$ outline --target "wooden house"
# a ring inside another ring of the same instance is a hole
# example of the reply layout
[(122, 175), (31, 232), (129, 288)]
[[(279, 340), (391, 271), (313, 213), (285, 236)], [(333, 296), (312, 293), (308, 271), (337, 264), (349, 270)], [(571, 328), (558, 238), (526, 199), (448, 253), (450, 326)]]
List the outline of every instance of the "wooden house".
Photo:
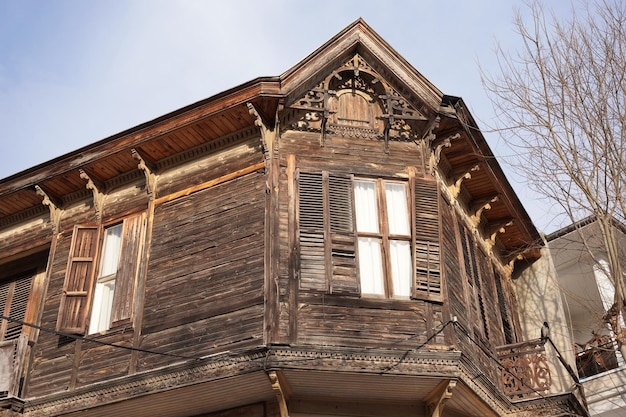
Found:
[(0, 181), (0, 342), (1, 416), (133, 416), (292, 417), (371, 416), (546, 416), (587, 415), (579, 394), (557, 381), (544, 340), (528, 340), (519, 325), (518, 307), (510, 280), (540, 256), (541, 240), (461, 98), (443, 94), (400, 56), (362, 20), (357, 20), (283, 75), (254, 80)]

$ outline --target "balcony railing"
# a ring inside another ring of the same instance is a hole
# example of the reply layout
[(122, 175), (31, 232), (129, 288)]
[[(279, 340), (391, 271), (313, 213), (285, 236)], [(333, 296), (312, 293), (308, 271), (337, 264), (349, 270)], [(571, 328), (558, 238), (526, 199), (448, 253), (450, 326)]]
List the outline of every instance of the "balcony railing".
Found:
[(15, 397), (19, 397), (20, 393), (21, 383), (25, 360), (27, 356), (28, 342), (28, 334), (20, 334), (19, 338), (12, 340), (0, 342), (0, 398)]
[(579, 376), (583, 378), (599, 374), (619, 367), (617, 352), (617, 344), (615, 340), (609, 336), (596, 335), (590, 341), (586, 343), (582, 350), (576, 352), (576, 363)]
[(501, 346), (497, 348), (497, 354), (502, 367), (500, 372), (500, 376), (504, 392), (512, 399), (526, 399), (532, 397), (544, 395), (550, 388), (552, 382), (550, 371), (546, 357), (545, 345), (545, 341), (538, 339), (520, 343)]

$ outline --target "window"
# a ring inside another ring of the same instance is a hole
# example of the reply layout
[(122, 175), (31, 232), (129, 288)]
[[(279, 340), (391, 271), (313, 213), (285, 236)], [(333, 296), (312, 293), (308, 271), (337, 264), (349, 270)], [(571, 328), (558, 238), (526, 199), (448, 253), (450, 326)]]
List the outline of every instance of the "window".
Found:
[(380, 180), (367, 180), (359, 179), (354, 181), (354, 189), (359, 258), (359, 268), (362, 294), (370, 294), (391, 296), (410, 296), (412, 276), (411, 237), (407, 200), (407, 184)]
[(414, 178), (404, 180), (356, 178), (328, 173), (300, 173), (298, 183), (298, 215), (300, 263), (299, 267), (300, 287), (304, 289), (369, 296), (409, 298), (409, 297), (441, 301), (439, 246), (438, 192), (436, 181)]
[(139, 261), (144, 216), (138, 215), (124, 219), (121, 223), (104, 227), (92, 226), (75, 226), (57, 324), (58, 330), (70, 333), (83, 333), (87, 327), (88, 315), (91, 308), (91, 315), (89, 321), (89, 334), (105, 331), (116, 325), (127, 321), (131, 318), (135, 283)]

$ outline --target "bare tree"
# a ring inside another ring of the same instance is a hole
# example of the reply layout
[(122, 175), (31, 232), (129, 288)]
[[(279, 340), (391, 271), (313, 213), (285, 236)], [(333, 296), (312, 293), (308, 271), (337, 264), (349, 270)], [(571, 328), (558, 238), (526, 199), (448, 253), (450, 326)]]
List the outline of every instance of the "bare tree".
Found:
[(620, 259), (624, 259), (616, 234), (615, 221), (625, 223), (626, 159), (626, 3), (621, 0), (602, 0), (579, 11), (572, 5), (572, 15), (565, 18), (546, 13), (539, 0), (527, 4), (531, 19), (525, 21), (520, 13), (516, 12), (515, 27), (522, 41), (522, 49), (512, 54), (497, 46), (498, 67), (493, 71), (482, 70), (483, 83), (496, 110), (497, 129), (506, 143), (515, 149), (521, 171), (534, 190), (559, 205), (573, 224), (587, 217), (597, 223), (601, 233), (588, 242), (589, 253), (595, 258), (600, 252), (605, 259), (598, 263), (614, 281), (615, 303), (606, 315), (620, 344), (626, 345), (626, 333), (617, 318), (624, 313), (626, 291)]

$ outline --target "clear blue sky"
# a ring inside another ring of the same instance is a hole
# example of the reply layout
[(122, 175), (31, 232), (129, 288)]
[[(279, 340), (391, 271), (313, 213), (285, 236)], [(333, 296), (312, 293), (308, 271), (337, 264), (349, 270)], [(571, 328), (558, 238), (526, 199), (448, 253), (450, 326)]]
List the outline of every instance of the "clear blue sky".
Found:
[[(492, 110), (481, 85), (478, 63), (488, 68), (495, 64), (494, 46), (497, 41), (506, 48), (516, 48), (518, 40), (513, 30), (513, 12), (516, 7), (525, 10), (523, 0), (456, 0), (359, 1), (231, 0), (227, 1), (165, 0), (113, 0), (109, 1), (65, 0), (0, 0), (0, 178), (6, 177), (260, 76), (280, 75), (360, 16), (419, 71), (445, 93), (463, 97), (482, 128), (492, 119)], [(551, 216), (545, 214), (545, 204), (537, 202), (500, 157), (500, 162), (529, 213), (540, 230), (549, 232)], [(496, 156), (504, 156), (508, 151), (501, 146), (497, 134), (484, 133)], [(553, 5), (568, 11), (568, 1)]]

